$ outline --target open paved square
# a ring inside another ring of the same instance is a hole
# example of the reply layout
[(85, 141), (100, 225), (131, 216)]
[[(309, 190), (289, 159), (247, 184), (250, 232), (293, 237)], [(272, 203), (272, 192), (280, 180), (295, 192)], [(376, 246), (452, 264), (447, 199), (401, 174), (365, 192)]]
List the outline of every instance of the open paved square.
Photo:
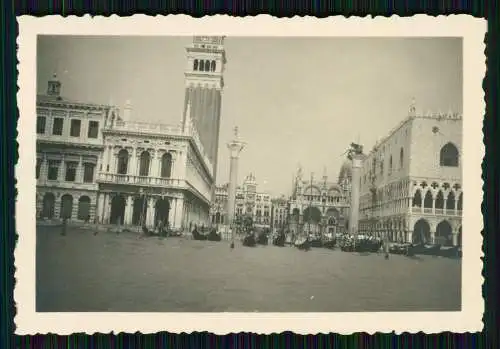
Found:
[(239, 241), (233, 251), (227, 242), (196, 241), (183, 238), (154, 238), (138, 239), (136, 233), (100, 233), (94, 236), (92, 231), (72, 228), (66, 236), (61, 236), (59, 227), (37, 227), (36, 284), (36, 303), (38, 312), (227, 312), (345, 312), (368, 311), (457, 311), (461, 309), (461, 261), (429, 256), (416, 257), (392, 256), (387, 260), (380, 254), (345, 253), (338, 250), (314, 249), (306, 253), (291, 247), (262, 246), (254, 248), (242, 247)]

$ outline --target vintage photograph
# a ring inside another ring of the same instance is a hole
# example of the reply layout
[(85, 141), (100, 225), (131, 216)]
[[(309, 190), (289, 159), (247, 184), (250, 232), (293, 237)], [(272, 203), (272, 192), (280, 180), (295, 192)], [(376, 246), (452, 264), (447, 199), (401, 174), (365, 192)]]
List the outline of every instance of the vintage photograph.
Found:
[(37, 44), (36, 157), (36, 310), (42, 312), (356, 312), (379, 311), (457, 311), (461, 310), (462, 190), (462, 38), (302, 38), (228, 37), (220, 36), (162, 37), (58, 36), (40, 35)]
[(39, 18), (25, 17), (19, 20), (19, 161), (16, 167), (17, 188), (15, 269), (16, 333), (194, 332), (316, 333), (480, 331), (482, 324), (482, 180), (484, 97), (482, 82), (486, 72), (484, 50), (485, 22), (461, 16), (363, 19), (298, 19), (209, 17), (195, 20), (186, 16), (111, 18), (66, 18), (56, 16)]

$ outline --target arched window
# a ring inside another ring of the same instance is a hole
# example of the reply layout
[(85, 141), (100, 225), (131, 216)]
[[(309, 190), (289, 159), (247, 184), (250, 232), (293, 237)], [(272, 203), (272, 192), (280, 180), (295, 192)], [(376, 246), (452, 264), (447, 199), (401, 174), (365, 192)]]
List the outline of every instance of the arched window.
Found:
[(463, 210), (462, 209), (463, 193), (460, 193), (457, 204), (457, 210), (459, 211)]
[(204, 71), (204, 62), (205, 61), (201, 60), (199, 62), (199, 71)]
[(216, 68), (216, 62), (213, 60), (211, 63), (211, 71), (214, 72), (215, 72)]
[(211, 61), (207, 60), (205, 62), (205, 70), (206, 72), (210, 71), (210, 62)]
[(198, 70), (198, 61), (199, 60), (195, 59), (193, 65), (193, 69), (194, 71)]
[(162, 156), (161, 169), (161, 177), (164, 178), (169, 178), (171, 177), (172, 163), (172, 156), (170, 153), (166, 153)]
[(424, 200), (424, 208), (432, 208), (433, 202), (433, 198), (430, 190), (429, 189), (426, 193)]
[(150, 155), (148, 151), (144, 151), (141, 153), (140, 160), (140, 164), (139, 175), (142, 176), (148, 176), (149, 172), (150, 160)]
[(441, 166), (452, 167), (457, 167), (459, 159), (458, 160), (459, 155), (458, 150), (452, 143), (448, 143), (442, 147), (440, 153), (440, 164)]
[(383, 161), (380, 161), (380, 174), (383, 175), (384, 170), (384, 166)]
[(444, 199), (443, 192), (440, 190), (437, 195), (435, 203), (435, 208), (438, 209), (443, 209), (444, 207)]
[(455, 196), (453, 191), (450, 191), (450, 192), (447, 199), (446, 204), (446, 209), (449, 210), (455, 210)]
[(127, 150), (123, 149), (121, 149), (118, 154), (118, 160), (117, 173), (120, 174), (127, 174), (128, 167), (128, 163), (129, 155)]
[(404, 150), (402, 147), (400, 150), (400, 169), (402, 169), (404, 164)]
[(389, 159), (389, 171), (388, 169), (389, 175), (392, 173), (393, 166), (393, 163), (392, 154)]

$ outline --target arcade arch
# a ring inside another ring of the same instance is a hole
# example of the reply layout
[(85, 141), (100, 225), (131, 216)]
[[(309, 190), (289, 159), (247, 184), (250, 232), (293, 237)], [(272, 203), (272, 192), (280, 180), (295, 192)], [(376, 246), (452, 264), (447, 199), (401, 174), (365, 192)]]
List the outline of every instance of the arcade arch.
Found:
[(449, 222), (445, 220), (443, 220), (438, 224), (436, 228), (435, 241), (436, 244), (440, 244), (444, 246), (452, 246), (453, 244), (452, 233), (452, 228)]
[(88, 221), (90, 218), (90, 211), (91, 199), (87, 196), (81, 196), (78, 201), (78, 210), (77, 217), (79, 220)]
[(43, 198), (42, 217), (45, 218), (50, 219), (54, 218), (55, 210), (55, 198), (54, 194), (50, 193), (46, 193)]
[(121, 195), (116, 195), (112, 198), (111, 202), (110, 223), (111, 224), (123, 224), (124, 220), (126, 202), (125, 198)]
[(419, 219), (415, 224), (414, 226), (412, 240), (414, 244), (426, 243), (430, 241), (430, 226), (428, 222), (424, 219)]
[(159, 222), (161, 222), (164, 226), (168, 226), (169, 220), (170, 203), (168, 199), (166, 198), (161, 198), (156, 201), (155, 208), (155, 226)]
[(73, 205), (73, 198), (70, 194), (66, 194), (61, 197), (61, 199), (60, 218), (65, 219), (71, 219), (72, 215)]

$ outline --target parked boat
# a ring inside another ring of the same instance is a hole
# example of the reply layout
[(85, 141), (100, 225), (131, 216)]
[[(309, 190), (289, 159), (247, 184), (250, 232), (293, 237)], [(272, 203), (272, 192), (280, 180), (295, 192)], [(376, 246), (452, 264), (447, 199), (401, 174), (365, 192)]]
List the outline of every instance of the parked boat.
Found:
[(381, 248), (383, 244), (384, 243), (380, 240), (378, 239), (373, 239), (368, 238), (357, 240), (355, 248), (356, 253), (357, 252), (367, 252), (374, 253), (378, 252)]
[(215, 228), (212, 228), (210, 232), (207, 237), (207, 240), (212, 241), (217, 241), (217, 242), (222, 240), (221, 234), (217, 232)]
[(273, 245), (280, 247), (284, 247), (286, 240), (286, 235), (284, 232), (280, 232), (274, 237), (273, 241)]
[(243, 240), (243, 246), (250, 247), (255, 247), (256, 245), (256, 241), (255, 236), (253, 233), (249, 233), (251, 234), (246, 235)]
[(309, 242), (311, 247), (318, 248), (323, 247), (323, 243), (321, 237), (322, 236), (311, 234), (308, 236), (308, 240)]
[(203, 240), (201, 241), (207, 240), (207, 236), (199, 232), (197, 227), (195, 227), (192, 232), (193, 239), (196, 240)]
[(268, 245), (268, 237), (266, 232), (264, 231), (262, 231), (258, 233), (258, 235), (256, 243), (262, 245)]
[(461, 248), (457, 246), (450, 247), (446, 246), (445, 248), (443, 245), (439, 251), (439, 255), (443, 257), (450, 258), (461, 258)]
[(412, 245), (408, 250), (410, 254), (415, 255), (435, 255), (435, 256), (439, 255), (439, 252), (441, 248), (441, 245), (431, 244), (420, 244), (416, 245)]
[(393, 254), (402, 255), (408, 255), (409, 248), (411, 247), (411, 244), (407, 243), (393, 243), (389, 248), (389, 253)]
[(325, 234), (322, 238), (322, 247), (332, 249), (335, 247), (336, 243), (336, 239), (334, 235), (332, 234)]
[(306, 251), (310, 250), (311, 246), (311, 243), (307, 237), (301, 237), (296, 240), (294, 244), (299, 250), (303, 250)]
[(343, 235), (338, 241), (341, 251), (348, 252), (368, 252), (373, 253), (378, 252), (381, 248), (383, 244), (382, 240), (371, 236), (363, 236), (361, 235), (356, 238), (356, 237), (349, 235)]

